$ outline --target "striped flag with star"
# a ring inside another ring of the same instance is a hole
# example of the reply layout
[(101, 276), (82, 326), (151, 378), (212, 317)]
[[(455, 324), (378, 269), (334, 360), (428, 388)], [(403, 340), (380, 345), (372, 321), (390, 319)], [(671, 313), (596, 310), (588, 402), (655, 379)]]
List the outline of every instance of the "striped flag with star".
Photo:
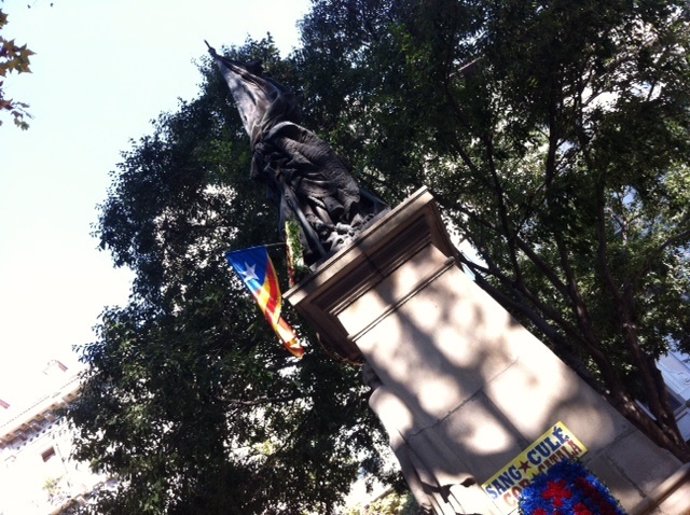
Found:
[(281, 316), (282, 298), (275, 269), (265, 247), (255, 247), (226, 253), (227, 261), (253, 295), (265, 317), (283, 343), (284, 347), (296, 357), (300, 358), (304, 355), (304, 350), (293, 330)]

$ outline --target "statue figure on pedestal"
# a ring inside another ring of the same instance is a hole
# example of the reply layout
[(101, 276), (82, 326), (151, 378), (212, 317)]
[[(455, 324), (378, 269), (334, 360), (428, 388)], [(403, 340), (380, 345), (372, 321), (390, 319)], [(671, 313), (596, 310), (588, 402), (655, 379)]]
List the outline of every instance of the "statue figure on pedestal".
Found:
[(270, 200), (279, 206), (281, 233), (287, 220), (294, 220), (301, 225), (305, 264), (312, 265), (333, 254), (348, 243), (380, 213), (388, 210), (387, 206), (374, 195), (359, 187), (341, 158), (322, 140), (313, 133), (299, 124), (299, 110), (294, 95), (280, 84), (263, 76), (260, 63), (240, 64), (221, 56), (209, 45), (209, 51), (227, 82), (250, 140), (252, 152), (251, 177), (266, 184)]

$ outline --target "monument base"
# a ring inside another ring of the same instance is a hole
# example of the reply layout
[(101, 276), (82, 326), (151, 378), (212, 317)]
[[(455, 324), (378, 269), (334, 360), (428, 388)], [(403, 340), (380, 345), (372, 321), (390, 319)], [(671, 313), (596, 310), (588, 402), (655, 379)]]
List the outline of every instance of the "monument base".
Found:
[(368, 381), (373, 390), (369, 403), (387, 430), (391, 444), (410, 487), (419, 504), (438, 514), (503, 514), (515, 510), (517, 499), (530, 477), (561, 459), (578, 456), (630, 513), (683, 514), (690, 504), (690, 471), (673, 456), (653, 443), (615, 410), (462, 271), (431, 194), (422, 188), (358, 237), (352, 245), (335, 255), (284, 296), (317, 330), (325, 346), (351, 362), (366, 363)]

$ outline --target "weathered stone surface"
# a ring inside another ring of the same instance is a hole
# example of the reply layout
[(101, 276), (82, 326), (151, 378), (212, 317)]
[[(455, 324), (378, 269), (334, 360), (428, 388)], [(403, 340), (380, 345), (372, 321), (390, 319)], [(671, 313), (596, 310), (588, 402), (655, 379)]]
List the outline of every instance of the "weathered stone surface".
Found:
[(656, 446), (649, 445), (649, 439), (639, 431), (633, 430), (619, 438), (608, 447), (605, 453), (612, 463), (638, 488), (644, 492), (650, 492), (655, 488), (665, 479), (678, 469), (678, 461), (667, 451)]

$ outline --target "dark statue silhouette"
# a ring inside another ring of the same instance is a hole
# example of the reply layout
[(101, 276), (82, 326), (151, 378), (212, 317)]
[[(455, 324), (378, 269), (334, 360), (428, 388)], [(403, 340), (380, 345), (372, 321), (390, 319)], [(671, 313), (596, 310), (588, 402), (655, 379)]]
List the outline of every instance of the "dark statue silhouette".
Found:
[(297, 221), (301, 229), (305, 264), (312, 265), (331, 255), (349, 243), (379, 214), (389, 209), (380, 199), (358, 186), (345, 164), (327, 144), (312, 132), (299, 125), (299, 112), (295, 97), (290, 91), (271, 79), (262, 76), (261, 63), (240, 64), (221, 56), (209, 44), (209, 50), (227, 83), (240, 114), (245, 129), (250, 138), (252, 152), (251, 177), (267, 185), (270, 200), (279, 206), (279, 226), (282, 235), (287, 220)]

